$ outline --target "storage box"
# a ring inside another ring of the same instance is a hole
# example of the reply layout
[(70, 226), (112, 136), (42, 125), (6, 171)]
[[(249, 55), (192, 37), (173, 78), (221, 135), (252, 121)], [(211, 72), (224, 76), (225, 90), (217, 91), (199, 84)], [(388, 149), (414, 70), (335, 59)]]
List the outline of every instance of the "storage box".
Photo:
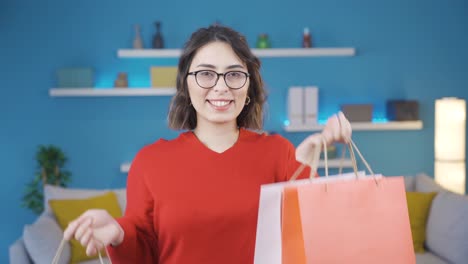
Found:
[(410, 121), (419, 120), (419, 105), (417, 101), (413, 100), (388, 100), (386, 104), (386, 111), (387, 119), (393, 121)]
[(341, 105), (341, 110), (346, 117), (350, 122), (370, 122), (372, 121), (373, 113), (373, 105), (371, 104), (345, 104)]
[(172, 88), (176, 87), (177, 67), (159, 67), (153, 66), (155, 67), (151, 67), (150, 71), (151, 81), (151, 86), (154, 88)]
[(290, 125), (293, 126), (303, 125), (305, 120), (304, 97), (304, 89), (301, 87), (294, 86), (289, 88), (288, 93), (288, 116)]
[(314, 86), (307, 86), (304, 91), (305, 95), (305, 107), (304, 105), (305, 111), (305, 124), (308, 125), (314, 125), (318, 124), (318, 88)]
[(94, 71), (92, 68), (78, 67), (73, 68), (62, 68), (57, 70), (57, 84), (58, 88), (90, 88), (94, 87)]

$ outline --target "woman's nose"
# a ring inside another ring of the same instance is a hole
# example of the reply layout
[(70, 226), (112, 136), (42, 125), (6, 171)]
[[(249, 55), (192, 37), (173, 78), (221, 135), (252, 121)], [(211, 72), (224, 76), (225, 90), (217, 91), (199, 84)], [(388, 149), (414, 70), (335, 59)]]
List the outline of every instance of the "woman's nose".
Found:
[(214, 91), (221, 92), (225, 92), (229, 90), (229, 88), (226, 84), (226, 83), (224, 79), (224, 74), (223, 76), (219, 76), (218, 82), (216, 84), (213, 88)]

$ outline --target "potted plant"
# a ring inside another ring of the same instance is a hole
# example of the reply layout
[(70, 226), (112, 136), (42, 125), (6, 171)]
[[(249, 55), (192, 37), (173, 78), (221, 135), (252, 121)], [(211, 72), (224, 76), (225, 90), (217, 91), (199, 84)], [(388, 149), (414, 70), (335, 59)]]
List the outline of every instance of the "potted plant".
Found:
[(58, 186), (66, 187), (70, 180), (71, 174), (70, 172), (63, 169), (64, 166), (67, 161), (67, 158), (60, 148), (52, 145), (47, 146), (43, 145), (40, 145), (36, 154), (36, 158), (38, 165), (38, 169), (32, 181), (26, 185), (25, 193), (22, 199), (22, 206), (31, 209), (34, 213), (39, 214), (44, 210), (44, 197), (43, 193), (44, 185), (47, 184)]

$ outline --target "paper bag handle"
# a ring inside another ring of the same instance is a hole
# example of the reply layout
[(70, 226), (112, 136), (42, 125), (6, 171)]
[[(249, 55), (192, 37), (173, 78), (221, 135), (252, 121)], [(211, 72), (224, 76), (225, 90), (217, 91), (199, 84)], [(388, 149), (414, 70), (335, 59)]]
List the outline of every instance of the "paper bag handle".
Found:
[[(349, 150), (354, 172), (355, 172), (356, 178), (358, 178), (357, 162), (354, 151), (355, 150), (371, 175), (372, 175), (377, 185), (378, 184), (377, 180), (373, 171), (368, 163), (352, 139), (350, 138), (348, 143), (346, 144)], [(314, 175), (316, 173), (318, 166), (318, 162), (320, 154), (321, 146), (314, 148), (314, 151), (311, 156), (312, 161), (311, 164), (311, 175)], [(322, 141), (324, 148), (325, 175), (328, 177), (328, 165), (327, 146), (325, 138), (322, 135)], [(290, 179), (291, 182), (297, 179), (297, 178), (307, 165), (302, 163), (294, 173)], [(343, 149), (341, 162), (344, 159), (345, 149)], [(342, 171), (342, 166), (340, 166), (340, 175)]]
[[(66, 242), (68, 242), (64, 239), (62, 239), (60, 244), (52, 261), (52, 264), (58, 264)], [(105, 264), (101, 254), (99, 250), (98, 253), (99, 259), (101, 264)], [(112, 264), (112, 262), (109, 257), (109, 263)]]

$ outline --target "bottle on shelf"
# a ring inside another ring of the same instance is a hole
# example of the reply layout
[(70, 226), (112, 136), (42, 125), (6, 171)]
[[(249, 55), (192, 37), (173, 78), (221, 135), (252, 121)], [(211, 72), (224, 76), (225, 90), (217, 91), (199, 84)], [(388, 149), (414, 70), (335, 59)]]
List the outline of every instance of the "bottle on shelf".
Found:
[(161, 31), (161, 23), (160, 21), (156, 21), (155, 24), (156, 28), (156, 32), (153, 38), (152, 47), (154, 49), (160, 49), (164, 48), (164, 42)]
[(133, 48), (136, 49), (143, 49), (143, 43), (141, 35), (140, 27), (137, 23), (134, 28), (135, 30), (135, 37), (133, 41)]
[(302, 47), (305, 48), (311, 48), (312, 46), (312, 41), (310, 31), (308, 27), (306, 27), (305, 29), (304, 27), (303, 36)]
[(271, 46), (268, 35), (265, 33), (263, 33), (259, 35), (257, 40), (256, 47), (260, 49), (270, 48)]

